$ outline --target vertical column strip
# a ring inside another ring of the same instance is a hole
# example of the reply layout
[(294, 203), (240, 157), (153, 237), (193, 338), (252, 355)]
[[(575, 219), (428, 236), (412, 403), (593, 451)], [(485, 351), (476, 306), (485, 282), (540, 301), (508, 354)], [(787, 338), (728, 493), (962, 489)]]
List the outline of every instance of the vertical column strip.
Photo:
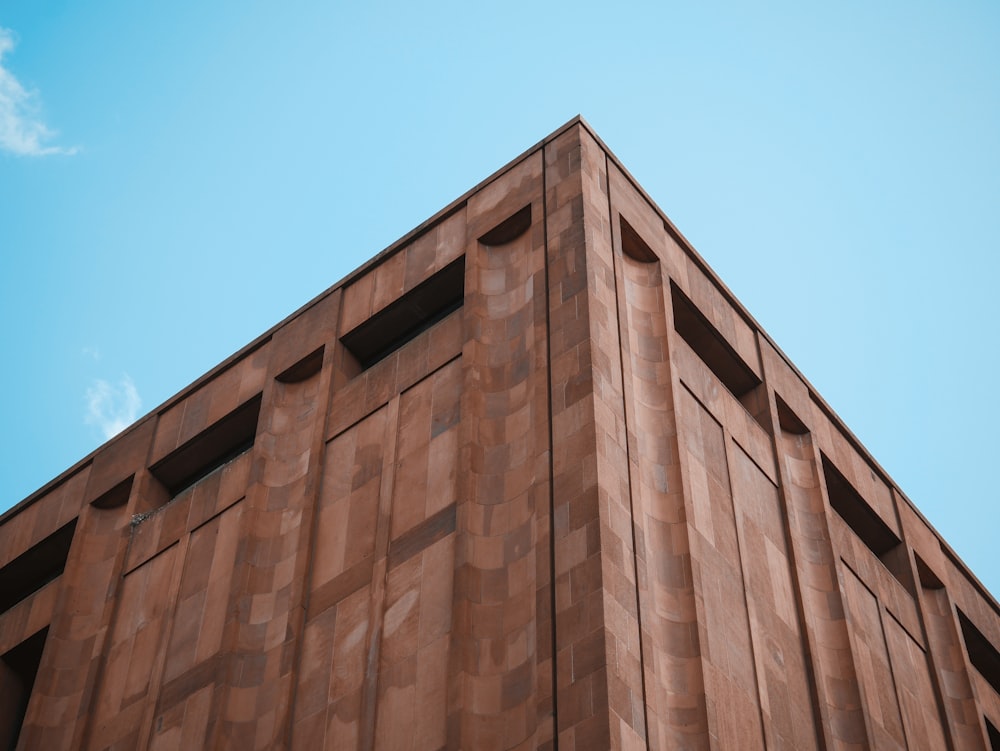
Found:
[(395, 477), (397, 444), (398, 440), (400, 394), (395, 394), (389, 402), (386, 423), (386, 451), (383, 461), (376, 524), (374, 563), (369, 611), (369, 626), (366, 644), (365, 678), (362, 690), (359, 744), (360, 751), (371, 751), (374, 747), (378, 680), (382, 629), (384, 620), (389, 540), (391, 527), (392, 501)]
[(551, 635), (551, 658), (552, 744), (553, 751), (559, 751), (558, 719), (557, 661), (556, 580), (556, 568), (554, 522), (555, 518), (554, 461), (553, 402), (551, 304), (549, 291), (551, 287), (550, 277), (547, 181), (548, 167), (543, 159), (542, 164), (543, 266), (545, 297), (545, 333), (547, 406), (548, 456), (548, 491), (549, 513), (548, 519), (549, 599)]
[(646, 670), (647, 662), (645, 654), (642, 601), (640, 594), (639, 549), (637, 545), (637, 530), (640, 526), (635, 507), (636, 484), (633, 478), (633, 462), (639, 459), (633, 456), (633, 442), (628, 438), (631, 434), (630, 423), (630, 401), (635, 398), (630, 384), (632, 376), (631, 364), (626, 368), (626, 354), (631, 359), (628, 311), (623, 312), (626, 306), (625, 282), (624, 271), (621, 267), (623, 260), (621, 252), (616, 251), (613, 240), (615, 232), (611, 196), (610, 163), (605, 152), (605, 171), (607, 183), (607, 214), (611, 223), (612, 243), (612, 269), (615, 293), (615, 313), (619, 336), (619, 366), (622, 376), (622, 415), (626, 437), (625, 446), (627, 481), (631, 534), (631, 549), (637, 624), (639, 637), (638, 648), (640, 666), (643, 728), (642, 733), (648, 747), (650, 730), (648, 711), (649, 702)]
[(756, 640), (759, 636), (755, 631), (752, 616), (753, 606), (748, 586), (748, 576), (746, 560), (747, 541), (740, 511), (737, 507), (736, 496), (733, 486), (733, 479), (735, 471), (733, 456), (733, 436), (727, 427), (723, 425), (723, 438), (726, 464), (729, 481), (729, 498), (737, 540), (736, 547), (744, 605), (744, 615), (747, 631), (757, 704), (761, 735), (760, 740), (763, 749), (768, 747), (767, 730), (768, 719), (764, 715), (764, 698), (761, 687), (761, 679), (758, 669), (758, 660)]
[[(344, 347), (326, 344), (320, 374), (327, 379), (325, 400), (321, 403), (311, 449), (316, 457), (310, 476), (311, 485), (305, 506), (306, 518), (302, 521), (308, 528), (302, 539), (307, 540), (307, 548), (298, 569), (303, 586), (300, 611), (294, 615), (294, 625), (295, 639), (292, 674), (294, 678), (290, 689), (289, 706), (285, 742), (289, 749), (293, 748), (296, 705), (300, 680), (306, 621), (312, 590), (312, 582), (318, 535), (316, 522), (323, 479), (326, 468), (326, 440), (330, 414), (329, 405), (338, 386), (336, 365), (345, 355)], [(339, 320), (342, 316), (342, 294), (337, 308)]]
[(172, 634), (176, 624), (177, 603), (186, 562), (186, 556), (191, 536), (189, 532), (181, 536), (174, 554), (175, 560), (168, 590), (164, 595), (168, 604), (163, 616), (164, 625), (163, 639), (154, 658), (149, 680), (149, 689), (144, 702), (145, 706), (139, 727), (137, 751), (145, 751), (149, 746), (156, 712), (161, 690), (166, 658)]

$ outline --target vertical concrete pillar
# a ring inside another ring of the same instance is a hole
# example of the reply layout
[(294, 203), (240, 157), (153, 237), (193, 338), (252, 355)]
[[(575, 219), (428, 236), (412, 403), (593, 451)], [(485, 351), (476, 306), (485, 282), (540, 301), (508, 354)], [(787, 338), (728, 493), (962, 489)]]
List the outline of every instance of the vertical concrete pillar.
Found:
[(936, 683), (940, 686), (948, 729), (956, 748), (977, 751), (989, 749), (964, 653), (961, 632), (948, 591), (939, 581), (934, 581), (933, 574), (929, 573), (922, 577), (918, 598), (927, 632), (927, 641), (936, 669)]
[(694, 588), (688, 524), (683, 490), (668, 343), (670, 329), (669, 298), (659, 261), (643, 262), (618, 254), (620, 305), (632, 487), (643, 648), (645, 689), (648, 712), (650, 749), (708, 749), (710, 744), (703, 671)]
[(552, 371), (552, 393), (557, 714), (560, 748), (642, 748), (646, 744), (628, 468), (615, 280), (608, 209), (606, 164), (603, 150), (582, 126), (574, 126), (545, 145), (548, 254), (551, 284), (549, 288)]
[(547, 600), (547, 556), (538, 554), (539, 537), (548, 539), (548, 417), (545, 309), (545, 270), (541, 154), (537, 152), (470, 198), (467, 213), (464, 373), (460, 459), (463, 492), (457, 511), (457, 541), (452, 663), (449, 703), (449, 748), (492, 750), (538, 748), (552, 737), (550, 637), (540, 626), (539, 603)]
[[(288, 748), (291, 732), (291, 708), (295, 685), (293, 678), (302, 634), (316, 499), (321, 481), (325, 424), (333, 374), (334, 346), (332, 342), (340, 296), (334, 293), (275, 333), (273, 337), (248, 489), (228, 622), (226, 626), (224, 690), (219, 692), (207, 735), (213, 747), (244, 750)], [(324, 345), (322, 360), (308, 356), (296, 362), (303, 354)]]
[[(776, 438), (779, 454), (779, 469), (790, 526), (792, 545), (799, 574), (798, 580), (816, 683), (820, 713), (827, 748), (860, 750), (870, 747), (870, 734), (862, 703), (862, 698), (845, 613), (845, 604), (838, 580), (836, 554), (832, 546), (821, 482), (818, 452), (808, 433), (794, 434), (778, 426)], [(775, 424), (781, 423), (775, 414)]]
[[(95, 685), (103, 661), (102, 655), (115, 604), (114, 596), (128, 539), (128, 528), (137, 493), (134, 488), (129, 506), (112, 509), (98, 509), (86, 503), (87, 475), (83, 474), (70, 480), (62, 491), (70, 494), (66, 501), (81, 508), (75, 534), (63, 576), (39, 672), (21, 733), (20, 748), (80, 748), (83, 741), (85, 728)], [(124, 440), (141, 444), (148, 439), (151, 423)]]

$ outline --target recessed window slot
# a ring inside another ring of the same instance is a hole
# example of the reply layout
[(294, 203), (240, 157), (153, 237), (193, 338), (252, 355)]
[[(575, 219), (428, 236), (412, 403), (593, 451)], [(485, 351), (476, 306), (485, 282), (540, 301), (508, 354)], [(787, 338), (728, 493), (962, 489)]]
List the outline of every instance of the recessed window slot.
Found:
[(942, 581), (919, 555), (914, 555), (916, 566), (917, 576), (921, 587), (926, 590), (939, 590), (945, 588)]
[(254, 442), (261, 403), (261, 396), (257, 395), (188, 441), (152, 466), (149, 471), (165, 487), (173, 498), (225, 464), (251, 448)]
[(744, 361), (723, 336), (675, 284), (671, 281), (671, 295), (675, 330), (735, 397), (740, 400), (754, 390), (762, 381)]
[(91, 502), (91, 505), (96, 508), (105, 509), (117, 508), (126, 504), (129, 498), (134, 479), (134, 474), (130, 476), (113, 487)]
[(989, 719), (985, 719), (985, 723), (987, 728), (988, 737), (991, 745), (991, 751), (1000, 751), (1000, 732)]
[(291, 366), (276, 376), (276, 380), (283, 383), (296, 383), (303, 382), (319, 372), (322, 367), (324, 352), (324, 345), (320, 347)]
[(823, 471), (831, 507), (843, 519), (856, 535), (901, 583), (905, 583), (900, 574), (899, 568), (901, 559), (894, 552), (902, 542), (825, 455), (822, 458)]
[(645, 263), (650, 263), (658, 260), (657, 255), (643, 239), (621, 215), (619, 215), (620, 230), (622, 250), (624, 254), (633, 259)]
[(531, 224), (531, 205), (529, 204), (478, 238), (478, 241), (484, 245), (491, 246), (503, 245), (513, 241), (529, 229)]
[(14, 559), (0, 570), (0, 612), (6, 611), (63, 573), (68, 557), (77, 521), (73, 519)]
[(41, 660), (48, 631), (46, 627), (0, 657), (0, 748), (12, 750), (16, 748)]
[(776, 402), (778, 419), (781, 430), (785, 432), (797, 435), (803, 435), (809, 432), (807, 427), (781, 397), (776, 395)]
[(958, 614), (964, 641), (967, 649), (970, 661), (974, 667), (998, 694), (1000, 694), (1000, 652), (990, 641), (971, 621), (960, 609)]
[(355, 328), (341, 337), (341, 342), (355, 358), (363, 369), (367, 369), (403, 346), (462, 306), (464, 299), (465, 256), (451, 263)]

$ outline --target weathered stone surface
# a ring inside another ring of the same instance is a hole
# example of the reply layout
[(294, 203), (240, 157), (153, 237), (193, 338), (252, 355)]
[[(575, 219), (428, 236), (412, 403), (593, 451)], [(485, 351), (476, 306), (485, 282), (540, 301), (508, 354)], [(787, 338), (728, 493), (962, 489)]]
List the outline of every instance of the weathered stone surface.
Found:
[(19, 733), (19, 749), (651, 749), (987, 749), (1000, 721), (1000, 609), (581, 119), (577, 118), (0, 519), (0, 748)]

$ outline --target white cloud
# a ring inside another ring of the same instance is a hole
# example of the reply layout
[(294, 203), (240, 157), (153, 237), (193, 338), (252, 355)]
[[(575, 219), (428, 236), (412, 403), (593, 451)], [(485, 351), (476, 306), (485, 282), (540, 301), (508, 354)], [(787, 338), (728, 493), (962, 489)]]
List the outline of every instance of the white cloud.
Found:
[(39, 156), (54, 154), (73, 154), (77, 149), (44, 145), (56, 135), (38, 116), (38, 96), (36, 92), (25, 89), (17, 79), (3, 64), (3, 56), (13, 50), (15, 45), (15, 38), (12, 31), (0, 27), (0, 150), (5, 150), (18, 155)]
[(86, 392), (87, 411), (86, 420), (87, 424), (96, 425), (102, 432), (106, 440), (121, 432), (135, 421), (141, 407), (141, 399), (134, 384), (128, 375), (124, 374), (116, 386), (102, 379), (95, 380)]

